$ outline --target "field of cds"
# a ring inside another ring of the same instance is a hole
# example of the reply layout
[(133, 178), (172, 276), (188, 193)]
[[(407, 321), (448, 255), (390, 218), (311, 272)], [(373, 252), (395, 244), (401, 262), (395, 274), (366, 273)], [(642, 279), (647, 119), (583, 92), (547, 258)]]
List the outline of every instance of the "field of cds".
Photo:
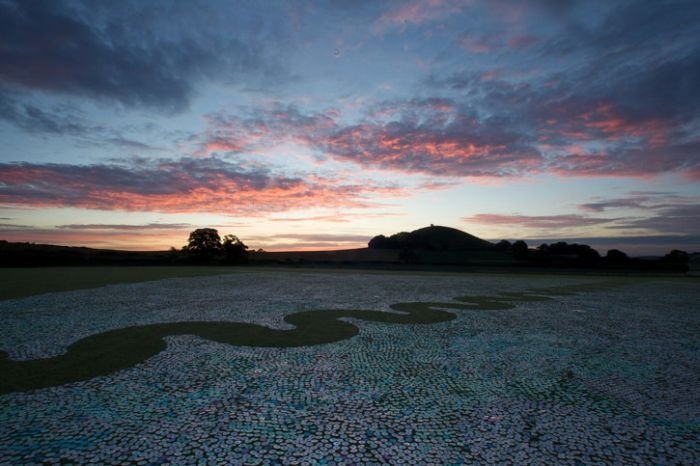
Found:
[(263, 271), (254, 269), (226, 275), (180, 278), (53, 293), (0, 301), (0, 465), (118, 464), (469, 464), (697, 464), (700, 453), (700, 287), (690, 278), (611, 279), (606, 277), (478, 274), (451, 275), (348, 272)]

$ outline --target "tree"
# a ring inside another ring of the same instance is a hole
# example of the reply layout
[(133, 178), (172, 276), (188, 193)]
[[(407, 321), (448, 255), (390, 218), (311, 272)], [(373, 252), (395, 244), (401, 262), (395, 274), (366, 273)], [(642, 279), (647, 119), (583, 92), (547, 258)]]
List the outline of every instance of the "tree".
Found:
[(222, 247), (225, 257), (226, 263), (242, 263), (246, 262), (246, 252), (248, 248), (237, 236), (229, 234), (224, 236)]
[(609, 263), (620, 264), (629, 262), (630, 260), (627, 254), (617, 249), (612, 249), (607, 251), (606, 258)]
[(674, 249), (669, 253), (664, 256), (661, 260), (667, 262), (679, 264), (687, 264), (689, 260), (689, 254), (685, 251)]
[(374, 237), (369, 241), (368, 246), (369, 248), (380, 249), (389, 249), (393, 248), (393, 244), (391, 240), (384, 235), (380, 234), (380, 235)]
[(576, 253), (578, 262), (584, 265), (589, 266), (593, 266), (597, 265), (600, 260), (600, 255), (598, 251), (588, 245), (582, 244), (574, 244), (573, 247), (574, 252)]
[(407, 249), (414, 248), (418, 246), (409, 232), (400, 232), (390, 236), (388, 240), (392, 242), (394, 248)]
[(494, 250), (501, 251), (510, 251), (512, 247), (512, 245), (509, 241), (505, 240), (500, 241), (494, 245)]
[(528, 258), (529, 254), (529, 249), (525, 241), (521, 240), (513, 242), (511, 250), (513, 255), (515, 259), (519, 260), (523, 260)]
[(220, 237), (217, 230), (212, 228), (202, 228), (194, 230), (190, 233), (187, 245), (183, 247), (183, 251), (189, 252), (199, 257), (210, 257), (216, 255), (222, 248), (221, 238)]
[(574, 243), (570, 244), (562, 241), (557, 243), (547, 244), (543, 244), (538, 247), (535, 254), (535, 259), (547, 263), (569, 263), (573, 262), (577, 265), (592, 266), (596, 265), (600, 258), (600, 254), (588, 245)]

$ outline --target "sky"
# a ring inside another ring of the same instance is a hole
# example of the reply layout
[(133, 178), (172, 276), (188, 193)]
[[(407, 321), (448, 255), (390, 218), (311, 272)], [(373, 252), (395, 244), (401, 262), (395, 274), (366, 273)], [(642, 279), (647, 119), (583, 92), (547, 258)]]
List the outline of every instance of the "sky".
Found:
[(524, 239), (532, 246), (551, 241), (585, 242), (602, 252), (615, 247), (632, 254), (660, 254), (675, 248), (700, 252), (700, 24), (700, 1), (451, 0), (366, 1), (356, 0), (296, 1), (0, 1), (0, 239), (130, 250), (180, 248), (194, 228), (213, 227), (221, 234), (237, 234), (250, 248), (270, 250), (338, 249), (363, 247), (372, 236), (416, 229), (432, 224), (451, 226), (489, 240)]

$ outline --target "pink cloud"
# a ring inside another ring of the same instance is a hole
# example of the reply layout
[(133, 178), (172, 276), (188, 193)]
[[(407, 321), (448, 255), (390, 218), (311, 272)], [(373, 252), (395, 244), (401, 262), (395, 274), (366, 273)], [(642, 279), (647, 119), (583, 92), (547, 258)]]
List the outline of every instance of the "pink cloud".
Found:
[[(451, 177), (497, 178), (547, 172), (560, 176), (646, 177), (676, 171), (692, 181), (700, 176), (695, 142), (670, 141), (671, 124), (659, 118), (632, 119), (612, 104), (559, 100), (545, 101), (529, 115), (517, 121), (494, 116), (483, 118), (473, 110), (447, 98), (426, 98), (381, 102), (367, 108), (363, 117), (353, 124), (344, 123), (342, 114), (335, 111), (304, 113), (294, 107), (275, 106), (266, 110), (259, 110), (247, 117), (220, 115), (210, 117), (210, 125), (201, 142), (204, 154), (220, 151), (263, 154), (276, 145), (291, 143), (306, 147), (321, 160), (329, 158), (357, 164), (365, 168)], [(516, 109), (527, 99), (529, 89), (505, 83), (494, 76), (493, 80), (479, 81), (498, 91), (503, 104)]]
[(305, 115), (292, 107), (277, 106), (268, 110), (259, 110), (252, 115), (246, 117), (218, 114), (207, 117), (208, 126), (201, 149), (199, 154), (210, 154), (214, 152), (233, 152), (237, 153), (263, 150), (285, 142), (293, 142), (301, 144), (309, 144), (314, 135), (334, 128), (336, 124), (335, 120), (339, 115), (337, 109)]
[(390, 9), (383, 14), (377, 22), (375, 29), (380, 31), (392, 27), (404, 27), (409, 24), (416, 25), (444, 18), (460, 12), (463, 8), (473, 2), (469, 0), (412, 0), (407, 2), (402, 3), (398, 6)]
[(634, 137), (646, 140), (650, 146), (659, 146), (667, 143), (667, 133), (670, 129), (667, 123), (660, 119), (650, 118), (640, 121), (633, 121), (625, 117), (612, 103), (604, 103), (598, 105), (594, 110), (580, 114), (579, 118), (585, 128), (599, 130), (603, 136), (612, 140), (619, 140), (626, 137)]
[(508, 133), (494, 134), (492, 142), (481, 133), (488, 130), (476, 122), (464, 121), (433, 125), (416, 124), (409, 121), (395, 121), (387, 123), (367, 123), (344, 128), (329, 136), (324, 142), (323, 150), (337, 158), (371, 166), (408, 172), (460, 177), (465, 176), (508, 176), (517, 175), (537, 168), (541, 162), (539, 154), (530, 148), (518, 145)]
[[(434, 98), (382, 103), (371, 108), (365, 119), (354, 125), (344, 125), (339, 116), (321, 112), (304, 114), (290, 107), (284, 111), (260, 112), (248, 119), (218, 115), (205, 137), (204, 147), (236, 148), (245, 146), (247, 150), (262, 150), (274, 144), (289, 142), (303, 145), (328, 157), (351, 162), (367, 167), (454, 177), (470, 176), (479, 177), (496, 177), (517, 175), (536, 169), (541, 163), (540, 155), (536, 150), (520, 142), (520, 135), (512, 132), (499, 122), (484, 122), (460, 109), (452, 100)], [(243, 129), (250, 126), (266, 128), (267, 133), (252, 145), (248, 145), (250, 138)]]
[(477, 35), (469, 33), (470, 34), (465, 33), (460, 35), (457, 39), (457, 44), (465, 50), (471, 53), (478, 54), (483, 54), (492, 52), (500, 47), (500, 35)]
[(512, 36), (508, 39), (506, 44), (509, 48), (518, 49), (523, 49), (528, 48), (533, 45), (540, 43), (542, 40), (540, 37), (526, 34)]
[(274, 174), (264, 166), (247, 166), (211, 158), (203, 159), (189, 159), (143, 163), (135, 166), (97, 165), (86, 166), (59, 164), (0, 164), (0, 204), (13, 206), (50, 207), (76, 207), (90, 209), (176, 213), (181, 212), (203, 212), (257, 215), (267, 212), (285, 211), (310, 207), (365, 207), (376, 204), (369, 197), (394, 196), (402, 192), (401, 188), (390, 184), (352, 183), (345, 180), (311, 175), (306, 178), (294, 178)]
[(544, 106), (544, 112), (546, 116), (540, 137), (545, 141), (563, 137), (576, 141), (601, 141), (614, 142), (632, 140), (643, 142), (651, 147), (656, 147), (664, 145), (668, 142), (668, 134), (672, 128), (671, 123), (659, 118), (648, 117), (643, 119), (627, 117), (615, 104), (605, 102), (592, 105), (583, 105), (579, 102), (556, 102)]

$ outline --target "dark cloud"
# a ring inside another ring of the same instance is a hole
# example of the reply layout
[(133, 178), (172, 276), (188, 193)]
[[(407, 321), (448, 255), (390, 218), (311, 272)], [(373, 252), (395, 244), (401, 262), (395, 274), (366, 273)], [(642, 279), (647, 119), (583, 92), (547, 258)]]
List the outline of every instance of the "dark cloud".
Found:
[(552, 172), (567, 176), (594, 176), (598, 177), (649, 176), (667, 172), (679, 172), (692, 181), (700, 179), (700, 141), (692, 143), (654, 147), (623, 147), (615, 148), (606, 153), (578, 153), (558, 157), (552, 160), (549, 167)]
[(129, 129), (121, 129), (92, 124), (86, 119), (81, 111), (73, 107), (65, 105), (48, 108), (41, 108), (26, 101), (12, 97), (6, 92), (0, 92), (0, 118), (29, 133), (41, 135), (55, 135), (72, 137), (82, 143), (93, 144), (102, 146), (106, 144), (132, 150), (159, 150), (158, 147), (124, 136), (124, 133)]
[(108, 144), (127, 149), (142, 151), (157, 151), (162, 150), (161, 148), (148, 144), (144, 142), (131, 139), (121, 136), (109, 136), (102, 138), (98, 135), (93, 135), (95, 136), (90, 142), (101, 145)]
[(580, 208), (584, 210), (596, 212), (602, 212), (609, 209), (624, 208), (641, 208), (646, 198), (632, 198), (630, 199), (615, 199), (581, 204)]
[(585, 226), (607, 224), (615, 221), (617, 219), (591, 217), (572, 214), (548, 215), (547, 216), (511, 215), (482, 213), (462, 218), (463, 222), (493, 225), (504, 225), (540, 229), (560, 229)]
[[(471, 10), (508, 13), (517, 24), (494, 22), (445, 34), (451, 47), (455, 41), (481, 57), (493, 51), (493, 59), (471, 62), (466, 70), (452, 60), (436, 59), (435, 73), (411, 91), (416, 96), (373, 103), (355, 111), (350, 119), (336, 111), (304, 111), (292, 105), (279, 105), (234, 113), (211, 114), (201, 153), (262, 151), (286, 141), (311, 147), (320, 159), (330, 157), (368, 167), (450, 177), (505, 177), (547, 172), (565, 176), (610, 176), (645, 177), (674, 171), (692, 180), (700, 179), (700, 123), (696, 104), (700, 96), (700, 41), (694, 19), (700, 12), (699, 2), (591, 2), (543, 0), (525, 3), (512, 0), (480, 2), (414, 0), (400, 5), (342, 4), (344, 12), (329, 12), (338, 3), (298, 4), (288, 10), (276, 3), (259, 7), (253, 1), (239, 4), (176, 2), (6, 2), (0, 3), (0, 83), (7, 88), (75, 95), (168, 111), (184, 110), (199, 85), (210, 80), (256, 84), (262, 76), (279, 76), (279, 64), (289, 50), (289, 23), (294, 15), (335, 18), (350, 12), (364, 17), (373, 14), (382, 27), (401, 28), (437, 22)], [(74, 112), (45, 107), (0, 95), (0, 117), (30, 132), (71, 136), (137, 151), (158, 149), (147, 143), (85, 120)]]
[(66, 110), (62, 112), (54, 110), (44, 110), (28, 103), (21, 103), (11, 97), (8, 92), (0, 93), (0, 118), (10, 122), (19, 128), (32, 133), (42, 133), (78, 136), (105, 131), (105, 127), (88, 125), (83, 120), (75, 111)]
[(327, 4), (334, 9), (338, 9), (350, 11), (356, 11), (359, 9), (364, 9), (368, 7), (376, 6), (377, 2), (374, 0), (327, 0)]
[[(467, 102), (480, 113), (499, 117), (511, 123), (509, 130), (524, 136), (520, 143), (538, 149), (547, 159), (541, 170), (568, 176), (648, 176), (669, 172), (680, 173), (693, 180), (700, 178), (699, 146), (700, 134), (700, 113), (696, 104), (700, 99), (700, 32), (694, 19), (700, 14), (700, 2), (644, 2), (634, 1), (620, 4), (599, 4), (600, 8), (593, 8), (593, 3), (573, 2), (555, 13), (565, 18), (543, 42), (526, 71), (522, 67), (522, 56), (511, 55), (509, 60), (491, 68), (436, 72), (423, 82), (435, 92), (459, 102)], [(537, 11), (538, 15), (521, 15), (521, 26), (533, 31), (542, 20), (541, 10), (555, 11), (545, 3), (518, 5), (514, 2), (498, 1), (496, 6)], [(486, 35), (489, 48), (503, 48), (505, 39), (502, 31)]]
[[(606, 2), (601, 0), (594, 2), (576, 2), (581, 6), (588, 6), (598, 14), (594, 15), (590, 12), (584, 12), (576, 17), (570, 14), (568, 26), (575, 21), (577, 27), (569, 27), (550, 40), (545, 50), (548, 54), (564, 56), (574, 54), (583, 54), (592, 59), (593, 66), (601, 71), (610, 66), (622, 68), (640, 58), (660, 57), (686, 54), (688, 45), (693, 46), (698, 33), (695, 19), (700, 12), (700, 6), (694, 0), (678, 0), (651, 2), (636, 0), (621, 2)], [(605, 15), (601, 19), (597, 18), (599, 12)]]
[(9, 223), (0, 223), (0, 228), (4, 229), (19, 230), (31, 229), (35, 227), (33, 227), (28, 225)]
[(116, 102), (128, 106), (142, 106), (168, 112), (185, 110), (195, 92), (196, 84), (211, 79), (232, 82), (245, 75), (279, 74), (273, 59), (264, 47), (262, 37), (271, 42), (275, 35), (258, 24), (262, 13), (254, 11), (251, 5), (239, 5), (234, 9), (227, 3), (207, 2), (197, 5), (192, 2), (116, 2), (60, 2), (40, 0), (28, 2), (8, 0), (0, 3), (0, 82), (26, 89), (81, 96)]
[(628, 214), (632, 208), (638, 214), (634, 217), (628, 217), (609, 228), (636, 231), (642, 229), (660, 234), (681, 235), (700, 235), (700, 196), (685, 196), (663, 192), (630, 192), (626, 197), (600, 200), (595, 202), (582, 204), (580, 207), (584, 210), (600, 212), (605, 210), (624, 209)]
[[(659, 64), (647, 63), (645, 68), (622, 70), (617, 77), (617, 88), (609, 90), (606, 94), (601, 88), (601, 93), (606, 99), (617, 103), (625, 116), (635, 121), (643, 121), (651, 119), (660, 118), (678, 123), (685, 123), (698, 117), (698, 107), (693, 103), (700, 100), (700, 90), (697, 84), (700, 80), (700, 44), (693, 49), (689, 50), (687, 55), (676, 59), (662, 60)], [(700, 39), (699, 32), (695, 40)]]
[(691, 198), (668, 192), (650, 191), (631, 191), (624, 197), (598, 200), (591, 202), (580, 204), (579, 208), (586, 211), (601, 212), (608, 210), (617, 208), (630, 209), (655, 210), (688, 205), (692, 205), (700, 201), (700, 199)]
[(649, 230), (660, 233), (666, 233), (680, 235), (696, 235), (700, 234), (700, 204), (692, 205), (664, 206), (652, 209), (657, 214), (648, 217), (629, 220), (623, 224), (614, 226), (613, 228), (622, 229), (642, 229)]
[[(622, 243), (632, 245), (663, 245), (667, 247), (673, 247), (686, 244), (700, 244), (700, 235), (685, 236), (675, 235), (627, 235), (623, 237), (618, 236), (602, 237), (588, 237), (570, 238), (569, 242), (586, 243), (596, 245), (613, 245)], [(540, 238), (539, 240), (531, 240), (535, 244), (554, 241)]]
[(612, 216), (608, 217), (572, 214), (537, 216), (514, 214), (503, 214), (481, 213), (465, 217), (461, 221), (472, 224), (496, 225), (543, 232), (551, 238), (561, 237), (567, 229), (591, 226), (596, 226), (597, 236), (605, 231), (615, 237), (615, 241), (623, 241), (616, 235), (623, 234), (633, 237), (656, 238), (662, 237), (675, 238), (678, 244), (682, 244), (685, 238), (700, 237), (700, 198), (673, 194), (665, 192), (630, 192), (626, 197), (599, 200), (579, 205), (582, 210), (596, 213), (619, 209), (625, 212), (624, 216)]
[[(482, 113), (489, 113), (507, 122), (509, 131), (520, 135), (520, 145), (538, 149), (547, 158), (539, 169), (569, 176), (647, 176), (668, 172), (678, 172), (693, 180), (700, 176), (700, 163), (698, 157), (698, 112), (692, 104), (675, 102), (694, 95), (688, 88), (688, 83), (694, 81), (694, 74), (678, 68), (676, 75), (658, 76), (653, 72), (644, 78), (626, 80), (610, 77), (605, 88), (598, 88), (576, 77), (557, 75), (542, 84), (514, 81), (498, 77), (485, 79), (481, 73), (467, 72), (431, 78), (428, 84), (437, 88), (447, 88), (456, 93), (455, 101), (467, 100)], [(640, 79), (646, 82), (666, 82), (677, 88), (672, 98), (670, 91), (656, 91), (655, 86), (639, 83)]]
[[(537, 45), (537, 56), (531, 51), (526, 70), (517, 56), (495, 68), (436, 74), (426, 81), (438, 96), (381, 102), (367, 109), (362, 121), (344, 125), (339, 117), (322, 127), (303, 119), (288, 120), (292, 135), (328, 155), (365, 166), (445, 176), (502, 176), (546, 172), (567, 176), (609, 176), (642, 177), (675, 171), (692, 180), (700, 179), (700, 115), (696, 104), (700, 96), (700, 32), (692, 18), (700, 14), (700, 2), (653, 3), (636, 1), (619, 4), (539, 1), (530, 3), (499, 1), (494, 8), (531, 11), (537, 14), (518, 14), (522, 23), (517, 31), (478, 29), (458, 38), (481, 50)], [(457, 3), (412, 2), (394, 10), (393, 19), (418, 23), (451, 10)], [(543, 18), (559, 18), (560, 25), (553, 38), (533, 34)], [(268, 118), (255, 120), (259, 127), (270, 128)]]

